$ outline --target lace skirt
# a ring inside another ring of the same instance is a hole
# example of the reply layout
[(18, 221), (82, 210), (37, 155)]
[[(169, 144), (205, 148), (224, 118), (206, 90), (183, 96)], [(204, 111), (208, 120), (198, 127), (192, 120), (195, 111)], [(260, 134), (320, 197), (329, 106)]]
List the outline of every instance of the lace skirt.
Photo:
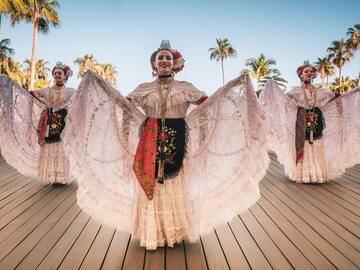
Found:
[(157, 184), (155, 188), (154, 196), (152, 200), (148, 200), (143, 191), (139, 195), (135, 211), (133, 236), (140, 239), (140, 245), (149, 250), (164, 246), (166, 244), (171, 247), (175, 244), (180, 242), (185, 239), (194, 242), (198, 239), (191, 230), (191, 220), (190, 213), (186, 211), (183, 186), (183, 171), (180, 171), (180, 174), (176, 177), (165, 181), (164, 184)]
[(40, 164), (39, 173), (41, 182), (45, 184), (54, 183), (58, 183), (67, 184), (73, 181), (70, 176), (69, 165), (69, 161), (64, 151), (63, 144), (62, 140), (57, 143), (46, 144), (41, 148), (40, 159)]
[(306, 139), (304, 149), (304, 156), (303, 160), (298, 163), (295, 168), (290, 178), (294, 181), (300, 183), (323, 183), (330, 180), (327, 173), (325, 154), (324, 147), (324, 143), (323, 139), (319, 139), (314, 141), (311, 145)]

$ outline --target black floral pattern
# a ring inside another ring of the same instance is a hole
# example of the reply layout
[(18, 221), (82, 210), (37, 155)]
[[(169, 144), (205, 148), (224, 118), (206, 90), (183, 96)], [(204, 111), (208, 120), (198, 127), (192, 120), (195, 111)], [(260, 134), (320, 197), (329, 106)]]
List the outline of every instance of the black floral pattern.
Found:
[(52, 109), (49, 109), (48, 127), (49, 129), (48, 135), (45, 139), (45, 143), (53, 143), (60, 142), (61, 140), (60, 136), (65, 126), (65, 118), (67, 114), (67, 110), (68, 109), (64, 108), (60, 110), (55, 112), (54, 113)]

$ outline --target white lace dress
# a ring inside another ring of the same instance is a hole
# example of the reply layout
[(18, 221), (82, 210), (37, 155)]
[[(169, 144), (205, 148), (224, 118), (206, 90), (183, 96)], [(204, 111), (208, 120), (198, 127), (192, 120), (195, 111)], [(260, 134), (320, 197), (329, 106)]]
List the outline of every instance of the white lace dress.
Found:
[[(64, 151), (63, 143), (61, 140), (60, 142), (50, 143), (46, 143), (41, 147), (40, 151), (39, 172), (39, 176), (41, 180), (44, 184), (51, 183), (59, 183), (66, 184), (71, 183), (73, 179), (71, 178), (70, 174), (69, 165), (69, 161), (67, 156)], [(71, 98), (75, 91), (75, 89), (68, 88), (64, 88), (57, 94), (53, 88), (48, 88), (33, 92), (35, 96), (45, 104), (47, 108), (52, 108), (54, 112), (55, 112), (67, 107), (69, 103)]]
[[(356, 88), (341, 96), (336, 99), (334, 93), (325, 89), (321, 89), (317, 90), (317, 97), (315, 106), (320, 108), (323, 114), (325, 122), (325, 126), (322, 137), (311, 144), (306, 140), (304, 147), (304, 157), (296, 164), (295, 130), (298, 107), (309, 109), (304, 97), (304, 89), (300, 88), (295, 88), (285, 94), (275, 82), (268, 82), (260, 96), (260, 101), (264, 108), (269, 122), (273, 129), (273, 135), (270, 141), (270, 149), (276, 153), (279, 160), (285, 167), (285, 172), (291, 180), (300, 183), (322, 183), (338, 177), (345, 172), (345, 169), (351, 167), (360, 162), (360, 151), (358, 147), (352, 147), (360, 142), (360, 88)], [(312, 94), (306, 89), (306, 95), (309, 99)]]
[(40, 146), (38, 142), (38, 125), (41, 118), (41, 113), (47, 108), (52, 107), (54, 112), (67, 106), (71, 97), (75, 90), (70, 88), (64, 88), (60, 95), (55, 97), (49, 94), (55, 90), (48, 88), (33, 92), (37, 98), (30, 95), (28, 91), (22, 88), (10, 78), (4, 75), (0, 75), (0, 123), (3, 128), (0, 134), (0, 142), (1, 154), (7, 162), (21, 173), (25, 175), (34, 177), (45, 183), (68, 183), (72, 180), (70, 176), (68, 159), (64, 152), (63, 146), (62, 142)]
[[(258, 183), (265, 174), (269, 161), (266, 150), (268, 129), (265, 125), (264, 116), (255, 95), (249, 78), (244, 76), (231, 81), (203, 103), (188, 113), (190, 104), (199, 100), (205, 94), (186, 82), (175, 81), (167, 100), (166, 118), (185, 118), (189, 128), (189, 141), (183, 167), (178, 176), (167, 180), (162, 184), (156, 184), (153, 199), (149, 200), (137, 181), (133, 171), (134, 154), (139, 140), (138, 130), (145, 117), (160, 117), (160, 102), (156, 82), (141, 84), (130, 96), (132, 103), (95, 74), (87, 72), (71, 105), (65, 129), (62, 136), (70, 159), (71, 171), (75, 173), (79, 184), (77, 196), (80, 207), (94, 218), (120, 230), (132, 233), (135, 237), (140, 239), (140, 244), (148, 249), (154, 249), (165, 244), (171, 246), (185, 239), (196, 241), (200, 235), (208, 232), (217, 225), (229, 221), (239, 213), (248, 209), (260, 197)], [(137, 109), (136, 104), (143, 109), (145, 115)]]

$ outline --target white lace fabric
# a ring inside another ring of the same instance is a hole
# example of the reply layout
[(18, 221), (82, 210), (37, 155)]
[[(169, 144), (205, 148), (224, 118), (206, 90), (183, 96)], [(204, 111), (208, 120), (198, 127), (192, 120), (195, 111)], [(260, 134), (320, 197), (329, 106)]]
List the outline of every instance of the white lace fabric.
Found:
[(40, 161), (39, 174), (41, 182), (45, 184), (53, 183), (70, 184), (73, 180), (70, 174), (69, 161), (67, 156), (64, 151), (63, 142), (59, 142), (57, 143), (46, 144), (41, 148), (40, 155)]
[[(22, 88), (6, 75), (0, 75), (0, 93), (1, 97), (0, 104), (0, 123), (4, 129), (0, 133), (0, 143), (1, 153), (5, 160), (13, 167), (18, 170), (21, 174), (34, 177), (45, 183), (69, 183), (71, 180), (68, 161), (63, 149), (62, 143), (46, 144), (41, 147), (38, 143), (38, 135), (36, 130), (41, 116), (41, 112), (49, 105), (49, 96), (50, 88), (43, 89), (34, 92), (36, 96), (39, 100), (33, 98), (28, 91)], [(66, 107), (75, 89), (65, 88), (62, 92), (54, 107), (54, 110), (60, 109)]]
[[(345, 169), (360, 163), (360, 149), (353, 146), (358, 144), (360, 140), (360, 88), (356, 88), (335, 99), (334, 93), (324, 89), (317, 90), (317, 101), (315, 106), (320, 108), (323, 113), (325, 121), (325, 128), (323, 131), (323, 136), (312, 144), (305, 140), (304, 151), (304, 157), (302, 161), (295, 163), (296, 158), (295, 139), (295, 126), (298, 108), (299, 106), (307, 108), (302, 88), (296, 88), (285, 94), (275, 82), (268, 82), (260, 95), (260, 101), (267, 115), (268, 120), (273, 132), (270, 142), (270, 149), (276, 153), (279, 160), (284, 166), (285, 172), (291, 180), (301, 183), (322, 183), (338, 177), (345, 172)], [(307, 91), (307, 96), (311, 95)]]
[[(217, 225), (228, 221), (239, 213), (248, 209), (259, 197), (258, 183), (264, 175), (269, 162), (266, 143), (269, 130), (264, 121), (264, 115), (257, 101), (248, 77), (239, 77), (219, 90), (205, 102), (193, 110), (185, 119), (189, 127), (190, 138), (183, 169), (177, 177), (165, 181), (165, 185), (156, 184), (154, 200), (149, 201), (137, 181), (132, 169), (134, 155), (139, 138), (138, 130), (145, 117), (137, 108), (110, 85), (91, 72), (87, 72), (71, 104), (65, 129), (62, 135), (66, 151), (70, 159), (71, 171), (75, 173), (79, 184), (77, 196), (80, 207), (96, 219), (120, 230), (133, 233), (147, 249), (153, 249), (166, 244), (170, 246), (185, 239), (196, 241), (199, 236), (211, 230)], [(169, 99), (167, 117), (174, 118), (183, 117), (190, 103), (197, 101), (204, 93), (185, 82), (174, 82), (172, 98)], [(150, 83), (141, 86), (130, 94), (132, 101), (139, 105), (152, 117), (157, 117), (160, 109), (157, 96)], [(148, 88), (148, 92), (139, 90)]]
[[(191, 104), (195, 104), (199, 99), (207, 95), (203, 92), (198, 90), (190, 83), (184, 81), (180, 81), (174, 80), (172, 88), (169, 94), (167, 99), (166, 110), (166, 118), (184, 118), (190, 105)], [(141, 107), (144, 111), (147, 117), (156, 118), (161, 118), (160, 102), (160, 98), (158, 92), (158, 84), (156, 80), (149, 83), (145, 83), (138, 86), (133, 92), (128, 95), (132, 102)]]

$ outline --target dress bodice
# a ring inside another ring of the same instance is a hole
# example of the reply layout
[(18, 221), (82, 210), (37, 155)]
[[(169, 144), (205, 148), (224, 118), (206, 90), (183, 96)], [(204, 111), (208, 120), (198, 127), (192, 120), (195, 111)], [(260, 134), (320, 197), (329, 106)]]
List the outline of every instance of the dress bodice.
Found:
[(57, 92), (58, 91), (51, 87), (48, 88), (46, 88), (36, 91), (33, 92), (36, 97), (45, 104), (48, 108), (53, 108), (55, 112), (67, 106), (72, 95), (74, 94), (76, 90), (72, 88), (64, 88)]
[[(315, 95), (314, 94), (312, 95), (309, 89), (305, 89), (300, 87), (296, 87), (288, 92), (287, 94), (293, 101), (298, 107), (302, 107), (308, 109), (308, 104), (305, 98), (305, 95), (309, 99), (309, 103), (311, 107), (314, 103), (314, 99)], [(335, 93), (325, 89), (316, 89), (316, 101), (314, 107), (318, 107), (320, 108), (324, 106), (335, 97)], [(305, 94), (304, 93), (305, 90)]]
[(161, 95), (166, 96), (166, 91), (170, 91), (167, 96), (166, 101), (166, 118), (184, 118), (186, 115), (188, 107), (192, 104), (196, 104), (202, 97), (206, 96), (206, 94), (196, 88), (190, 83), (183, 81), (178, 81), (174, 80), (172, 88), (168, 90), (160, 90), (157, 79), (155, 81), (148, 83), (140, 84), (133, 92), (128, 95), (132, 102), (141, 107), (144, 111), (147, 117), (156, 118), (161, 118), (161, 102), (162, 102), (159, 91), (163, 91)]

